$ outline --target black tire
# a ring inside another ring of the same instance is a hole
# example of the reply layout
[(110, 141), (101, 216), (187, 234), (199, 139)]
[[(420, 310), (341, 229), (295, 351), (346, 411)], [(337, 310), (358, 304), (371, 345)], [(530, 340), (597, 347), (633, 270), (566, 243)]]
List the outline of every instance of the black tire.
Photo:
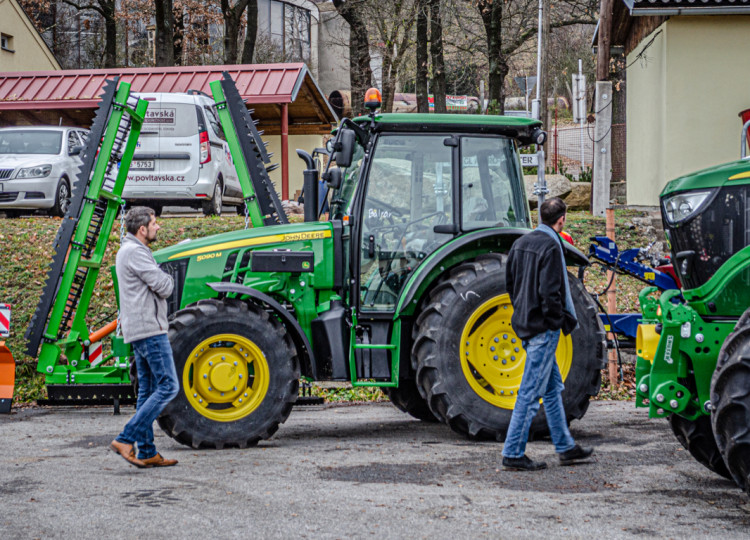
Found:
[[(282, 324), (259, 307), (234, 300), (219, 301), (209, 298), (176, 313), (170, 322), (169, 338), (172, 345), (180, 389), (176, 398), (167, 406), (158, 420), (160, 427), (178, 442), (196, 448), (248, 447), (272, 436), (289, 415), (298, 395), (300, 368), (296, 350), (288, 333)], [(235, 385), (234, 390), (210, 387), (217, 367), (210, 368), (211, 378), (204, 376), (208, 391), (200, 389), (202, 366), (210, 365), (210, 359), (230, 372)], [(253, 373), (248, 372), (246, 377), (237, 374), (244, 367), (233, 368), (243, 349), (237, 345), (244, 338), (260, 351), (253, 362)], [(197, 409), (197, 400), (205, 398), (207, 404), (221, 390), (236, 396), (235, 402), (242, 402), (242, 392), (247, 402), (241, 406), (230, 403), (212, 403), (201, 411)], [(227, 333), (235, 338), (235, 347), (230, 347), (232, 337), (205, 345), (211, 351), (201, 365), (190, 355), (197, 355), (198, 346)], [(257, 391), (259, 398), (254, 408), (244, 413), (241, 407), (247, 407), (253, 398), (248, 392)], [(232, 413), (233, 410), (245, 415), (234, 419), (224, 415), (220, 421), (207, 415)], [(266, 386), (251, 390), (247, 384), (263, 378)], [(192, 388), (185, 388), (187, 381)], [(259, 375), (265, 369), (265, 375)]]
[(163, 209), (163, 205), (159, 204), (149, 204), (149, 207), (154, 210), (155, 217), (159, 217), (162, 215)]
[(223, 197), (223, 188), (221, 179), (217, 179), (214, 188), (212, 198), (208, 200), (202, 201), (202, 211), (205, 216), (209, 216), (213, 215), (220, 216), (222, 211)]
[[(506, 255), (488, 254), (455, 268), (433, 288), (415, 324), (412, 358), (417, 371), (417, 383), (432, 412), (457, 432), (470, 438), (503, 440), (512, 415), (512, 404), (506, 408), (487, 401), (474, 390), (463, 371), (460, 355), (462, 332), (474, 313), (484, 304), (499, 298), (507, 292), (505, 277)], [(580, 282), (569, 274), (571, 288), (580, 327), (571, 334), (572, 350), (570, 364), (562, 397), (568, 422), (583, 417), (589, 405), (589, 399), (599, 391), (606, 352), (603, 327), (598, 317), (595, 304)], [(549, 433), (543, 406), (531, 424), (530, 438)], [(510, 347), (520, 346), (520, 339), (516, 338), (509, 323), (509, 314), (498, 309), (496, 317), (505, 321), (501, 334), (508, 343), (516, 339)], [(493, 314), (488, 311), (484, 321), (490, 321)]]
[(420, 394), (414, 379), (400, 379), (398, 388), (388, 387), (383, 388), (383, 389), (393, 405), (401, 411), (409, 414), (415, 418), (427, 422), (439, 422), (439, 420), (430, 410), (426, 401)]
[(237, 214), (237, 215), (244, 216), (245, 214), (246, 207), (244, 203), (236, 206), (235, 205), (235, 210)]
[(54, 205), (49, 211), (49, 215), (59, 217), (64, 217), (70, 204), (71, 191), (67, 179), (62, 178), (56, 188)]
[(673, 432), (680, 444), (700, 463), (710, 470), (728, 479), (732, 478), (724, 462), (715, 440), (711, 425), (710, 416), (701, 416), (694, 420), (688, 420), (676, 414), (671, 414), (668, 419)]
[(741, 324), (747, 318), (743, 315), (735, 330), (727, 338), (721, 348), (711, 383), (711, 422), (717, 446), (731, 476), (739, 487), (750, 496), (750, 326)]

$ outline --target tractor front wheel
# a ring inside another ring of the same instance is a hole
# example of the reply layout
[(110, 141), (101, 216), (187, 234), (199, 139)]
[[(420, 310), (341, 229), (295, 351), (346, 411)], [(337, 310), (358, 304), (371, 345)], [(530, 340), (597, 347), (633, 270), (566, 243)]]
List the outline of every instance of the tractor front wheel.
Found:
[(711, 421), (716, 443), (731, 476), (740, 488), (750, 495), (750, 325), (740, 325), (745, 315), (733, 332), (725, 341), (720, 351), (711, 383)]
[(701, 416), (694, 420), (688, 420), (673, 413), (668, 419), (673, 432), (680, 444), (700, 463), (712, 471), (728, 479), (732, 478), (724, 462), (715, 440), (709, 416)]
[(169, 332), (180, 388), (178, 395), (165, 409), (159, 419), (159, 426), (178, 442), (196, 448), (248, 447), (272, 436), (289, 415), (298, 395), (299, 363), (296, 350), (288, 333), (279, 321), (260, 308), (237, 300), (221, 300), (210, 299), (201, 301), (176, 313), (170, 323)]
[[(505, 278), (506, 256), (499, 254), (487, 254), (457, 267), (432, 290), (415, 324), (413, 354), (419, 385), (432, 412), (455, 431), (471, 438), (504, 440), (523, 375), (526, 354), (520, 339), (511, 328), (512, 307), (507, 290)], [(588, 407), (590, 397), (598, 393), (605, 353), (603, 328), (597, 316), (596, 306), (577, 279), (568, 274), (580, 327), (569, 336), (561, 336), (556, 353), (557, 361), (565, 386), (562, 396), (568, 422), (583, 417)], [(531, 424), (530, 438), (548, 433), (543, 406)]]

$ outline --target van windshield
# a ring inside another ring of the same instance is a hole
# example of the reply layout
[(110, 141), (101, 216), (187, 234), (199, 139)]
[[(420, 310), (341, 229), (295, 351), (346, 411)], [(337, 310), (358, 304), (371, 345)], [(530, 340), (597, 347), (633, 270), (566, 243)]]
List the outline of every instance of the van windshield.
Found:
[(0, 132), (0, 154), (35, 154), (56, 155), (60, 153), (62, 142), (62, 132), (41, 130), (13, 130), (9, 131)]
[(198, 132), (198, 124), (195, 105), (191, 103), (156, 103), (150, 102), (145, 116), (141, 135), (157, 135), (161, 137), (180, 137), (197, 136)]

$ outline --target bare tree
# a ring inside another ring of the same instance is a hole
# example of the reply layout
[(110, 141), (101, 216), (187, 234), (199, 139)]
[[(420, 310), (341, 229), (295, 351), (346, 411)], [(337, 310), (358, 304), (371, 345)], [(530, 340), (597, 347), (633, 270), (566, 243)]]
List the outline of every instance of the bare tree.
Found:
[(365, 113), (364, 104), (364, 95), (367, 89), (372, 86), (372, 77), (371, 60), (369, 48), (369, 36), (367, 26), (361, 12), (364, 2), (363, 0), (332, 0), (336, 10), (349, 25), (350, 29), (349, 55), (350, 67), (351, 103), (353, 117)]
[(173, 66), (175, 63), (174, 38), (174, 32), (175, 20), (172, 0), (155, 0), (155, 66)]
[(89, 10), (97, 12), (104, 20), (105, 31), (104, 64), (104, 68), (114, 68), (117, 64), (117, 36), (116, 13), (116, 0), (99, 0), (93, 1), (83, 4), (69, 0), (63, 0), (65, 4), (69, 5), (80, 11)]
[(446, 101), (446, 79), (442, 33), (441, 3), (440, 0), (430, 0), (430, 45), (432, 62), (433, 76), (432, 81), (434, 108), (434, 113), (443, 113), (447, 112)]
[(427, 84), (429, 67), (428, 49), (428, 16), (429, 0), (417, 0), (416, 43), (416, 77), (415, 86), (417, 105), (417, 112), (422, 113), (429, 113), (428, 89)]
[(242, 16), (248, 4), (249, 0), (237, 0), (234, 5), (231, 5), (230, 0), (221, 0), (221, 9), (224, 20), (224, 64), (236, 64), (238, 59), (238, 45), (240, 28)]
[(246, 10), (246, 32), (243, 46), (242, 59), (242, 64), (248, 64), (252, 63), (257, 39), (258, 21), (258, 11), (257, 0), (249, 0)]

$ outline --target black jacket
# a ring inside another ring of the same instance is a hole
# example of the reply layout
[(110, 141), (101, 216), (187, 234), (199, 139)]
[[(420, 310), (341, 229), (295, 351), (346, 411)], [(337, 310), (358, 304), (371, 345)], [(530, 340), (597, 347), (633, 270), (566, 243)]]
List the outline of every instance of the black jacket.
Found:
[(560, 252), (561, 243), (538, 229), (516, 240), (509, 252), (506, 269), (506, 283), (514, 310), (511, 321), (513, 329), (520, 338), (527, 340), (536, 335), (549, 330), (562, 330), (566, 336), (576, 327), (576, 318), (565, 310), (565, 285), (563, 277), (567, 271), (562, 262)]

